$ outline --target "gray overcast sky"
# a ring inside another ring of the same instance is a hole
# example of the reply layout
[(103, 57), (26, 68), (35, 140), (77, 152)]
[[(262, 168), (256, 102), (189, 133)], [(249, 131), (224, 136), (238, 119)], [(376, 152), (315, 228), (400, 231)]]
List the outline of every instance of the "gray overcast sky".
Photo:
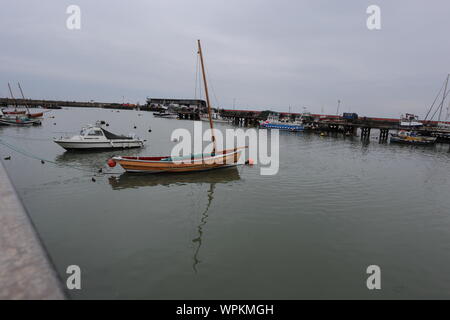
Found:
[[(450, 1), (388, 0), (309, 1), (283, 0), (171, 0), (133, 1), (93, 0), (49, 1), (1, 0), (0, 20), (0, 96), (8, 96), (7, 82), (21, 82), (27, 96), (34, 98), (110, 101), (121, 102), (124, 95), (127, 101), (144, 103), (146, 97), (194, 98), (196, 59), (196, 39), (202, 40), (209, 77), (221, 107), (232, 107), (235, 97), (237, 108), (287, 111), (290, 106), (299, 113), (305, 105), (312, 112), (336, 113), (337, 99), (342, 99), (342, 111), (350, 111), (369, 116), (397, 116), (407, 111), (423, 116), (450, 70)], [(366, 26), (366, 8), (372, 4), (381, 6), (381, 31), (369, 31)], [(81, 7), (81, 30), (66, 29), (66, 9), (72, 3)]]

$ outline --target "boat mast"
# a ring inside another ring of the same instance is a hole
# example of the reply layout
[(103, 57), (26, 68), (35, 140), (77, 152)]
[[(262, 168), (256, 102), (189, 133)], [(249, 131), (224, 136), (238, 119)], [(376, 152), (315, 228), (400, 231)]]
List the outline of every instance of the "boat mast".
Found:
[(15, 111), (17, 111), (17, 101), (14, 96), (12, 92), (11, 86), (10, 85), (8, 81), (8, 86), (10, 93), (11, 97), (14, 101), (15, 105)]
[(438, 122), (441, 120), (441, 115), (445, 100), (447, 93), (448, 82), (449, 80), (450, 74), (448, 74), (446, 79), (445, 86), (443, 93), (442, 101), (440, 107)]
[(203, 58), (200, 40), (198, 40), (198, 52), (200, 56), (201, 66), (204, 83), (205, 91), (207, 106), (209, 120), (210, 126), (213, 145), (212, 155), (214, 156), (216, 151), (216, 141), (214, 133), (213, 123), (212, 119), (210, 102), (207, 83), (205, 71)]
[[(20, 84), (18, 81), (18, 86), (20, 90), (22, 98), (24, 101), (25, 102), (25, 98)], [(27, 110), (28, 114), (30, 114), (27, 104), (25, 103), (25, 106)]]

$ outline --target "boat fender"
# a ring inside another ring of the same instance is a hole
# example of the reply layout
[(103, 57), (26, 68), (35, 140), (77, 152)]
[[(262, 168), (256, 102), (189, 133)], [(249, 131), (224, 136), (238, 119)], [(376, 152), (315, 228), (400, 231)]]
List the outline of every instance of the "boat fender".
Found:
[(244, 163), (248, 165), (253, 165), (254, 164), (254, 160), (250, 158), (251, 159), (249, 159)]
[(111, 167), (115, 167), (116, 166), (116, 162), (112, 159), (109, 159), (107, 162), (108, 166)]

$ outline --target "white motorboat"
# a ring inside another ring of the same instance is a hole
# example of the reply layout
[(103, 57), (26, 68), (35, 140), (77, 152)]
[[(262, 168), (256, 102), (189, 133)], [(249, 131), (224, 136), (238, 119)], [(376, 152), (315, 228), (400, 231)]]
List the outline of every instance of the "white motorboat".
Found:
[(143, 147), (145, 141), (131, 134), (127, 136), (119, 135), (114, 134), (104, 129), (98, 121), (95, 125), (89, 125), (81, 129), (81, 134), (70, 137), (61, 137), (60, 139), (56, 139), (53, 141), (68, 151), (74, 149), (81, 150), (106, 149), (114, 149), (137, 148)]
[(423, 126), (423, 123), (419, 122), (418, 117), (417, 115), (407, 113), (403, 116), (402, 114), (400, 121), (400, 126), (403, 127), (407, 127), (411, 128), (415, 127), (419, 127)]

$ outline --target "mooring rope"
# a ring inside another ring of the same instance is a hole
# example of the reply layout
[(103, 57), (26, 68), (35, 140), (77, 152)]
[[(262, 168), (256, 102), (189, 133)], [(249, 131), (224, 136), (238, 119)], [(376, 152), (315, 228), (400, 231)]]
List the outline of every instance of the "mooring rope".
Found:
[[(61, 166), (61, 164), (54, 161), (43, 158), (36, 155), (28, 151), (22, 149), (7, 142), (2, 139), (0, 139), (0, 144), (14, 151), (27, 157), (41, 161), (47, 162), (53, 164), (57, 166)], [(97, 175), (121, 174), (121, 172), (100, 172), (89, 169), (84, 168), (77, 166), (70, 165), (66, 165), (66, 167), (85, 172), (88, 172)]]

